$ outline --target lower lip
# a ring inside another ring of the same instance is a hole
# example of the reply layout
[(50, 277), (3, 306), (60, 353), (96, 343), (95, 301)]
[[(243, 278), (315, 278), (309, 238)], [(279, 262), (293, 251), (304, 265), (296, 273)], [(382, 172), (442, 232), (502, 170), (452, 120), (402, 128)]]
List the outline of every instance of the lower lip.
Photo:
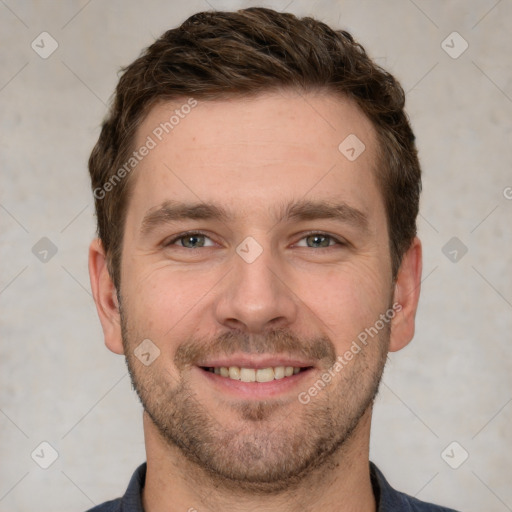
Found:
[(268, 382), (244, 382), (226, 377), (195, 367), (200, 374), (209, 381), (210, 385), (214, 387), (224, 394), (229, 394), (236, 398), (261, 399), (278, 396), (295, 391), (297, 393), (305, 389), (305, 382), (309, 377), (313, 369), (309, 368), (291, 376), (273, 380)]

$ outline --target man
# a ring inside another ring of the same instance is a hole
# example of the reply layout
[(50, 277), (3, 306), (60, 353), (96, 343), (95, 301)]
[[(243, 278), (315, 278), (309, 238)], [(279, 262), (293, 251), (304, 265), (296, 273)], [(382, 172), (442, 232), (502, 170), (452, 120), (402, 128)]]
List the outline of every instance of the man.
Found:
[(151, 512), (172, 511), (402, 511), (446, 510), (394, 491), (369, 458), (370, 423), (373, 404), (388, 352), (402, 349), (413, 337), (421, 274), (421, 246), (415, 230), (421, 181), (413, 134), (404, 111), (404, 92), (392, 76), (374, 64), (347, 32), (333, 30), (317, 21), (259, 7), (233, 12), (198, 13), (165, 34), (123, 71), (111, 110), (89, 161), (100, 237), (91, 244), (89, 257), (92, 288), (108, 349), (125, 355), (132, 381), (143, 405), (147, 462), (137, 469), (123, 498), (95, 507), (95, 511)]

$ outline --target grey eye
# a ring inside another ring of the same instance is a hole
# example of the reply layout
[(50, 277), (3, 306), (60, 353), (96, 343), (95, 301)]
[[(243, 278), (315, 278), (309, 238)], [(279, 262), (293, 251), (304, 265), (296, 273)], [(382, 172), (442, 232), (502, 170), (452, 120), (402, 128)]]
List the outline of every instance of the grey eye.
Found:
[(205, 236), (203, 235), (188, 235), (183, 237), (182, 237), (178, 240), (181, 240), (181, 245), (184, 247), (190, 248), (203, 247), (205, 244)]
[(316, 248), (328, 247), (328, 246), (332, 245), (333, 240), (331, 236), (320, 234), (314, 234), (308, 236), (303, 239), (306, 240), (307, 247)]

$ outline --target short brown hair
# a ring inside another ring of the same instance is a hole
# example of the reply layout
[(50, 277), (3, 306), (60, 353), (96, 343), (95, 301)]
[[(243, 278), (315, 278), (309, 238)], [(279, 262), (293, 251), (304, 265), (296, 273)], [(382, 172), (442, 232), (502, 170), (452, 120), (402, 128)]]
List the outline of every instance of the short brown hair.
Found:
[(122, 243), (131, 179), (116, 180), (115, 187), (105, 187), (105, 183), (111, 183), (120, 167), (130, 158), (136, 130), (156, 102), (193, 97), (202, 100), (220, 100), (239, 96), (251, 96), (288, 87), (303, 92), (322, 90), (352, 99), (372, 122), (376, 130), (379, 144), (379, 159), (377, 177), (386, 208), (393, 276), (396, 276), (403, 255), (415, 236), (421, 186), (421, 174), (413, 133), (404, 109), (405, 93), (393, 76), (375, 64), (349, 33), (343, 30), (334, 30), (325, 24), (310, 17), (298, 18), (292, 14), (256, 7), (232, 12), (200, 12), (189, 17), (180, 27), (167, 31), (131, 64), (123, 69), (109, 113), (102, 125), (101, 134), (89, 158), (89, 169), (95, 201), (99, 236), (106, 252), (109, 271), (119, 293)]

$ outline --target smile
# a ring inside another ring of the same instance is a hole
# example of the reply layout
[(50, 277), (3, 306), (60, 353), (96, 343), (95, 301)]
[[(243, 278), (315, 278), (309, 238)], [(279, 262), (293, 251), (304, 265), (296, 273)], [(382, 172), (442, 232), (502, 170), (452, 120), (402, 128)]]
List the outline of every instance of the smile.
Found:
[(263, 368), (251, 368), (235, 366), (217, 366), (215, 367), (203, 367), (204, 370), (229, 379), (245, 382), (258, 382), (263, 383), (290, 377), (308, 369), (307, 368), (288, 366), (279, 366)]

